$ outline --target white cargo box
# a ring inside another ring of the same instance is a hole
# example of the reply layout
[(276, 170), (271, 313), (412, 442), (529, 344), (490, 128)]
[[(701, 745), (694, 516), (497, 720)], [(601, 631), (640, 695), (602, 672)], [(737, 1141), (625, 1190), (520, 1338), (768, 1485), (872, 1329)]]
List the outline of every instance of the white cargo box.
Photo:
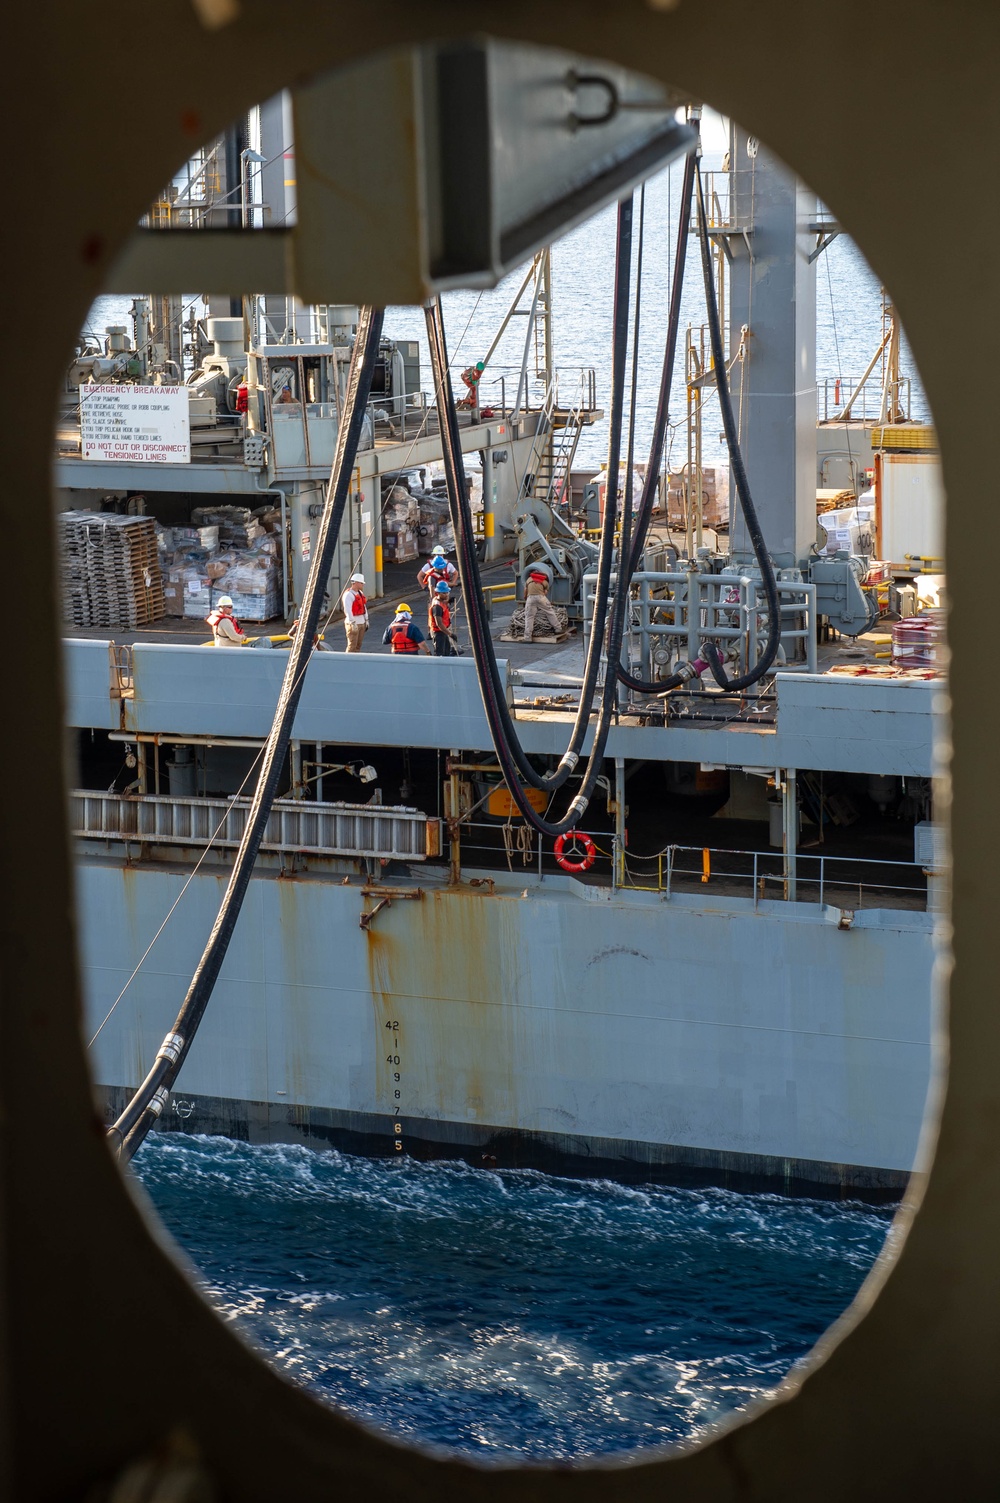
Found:
[(908, 556), (941, 562), (943, 555), (943, 525), (944, 495), (939, 456), (926, 453), (882, 453), (881, 460), (879, 535), (877, 541), (877, 555), (898, 565), (905, 564)]

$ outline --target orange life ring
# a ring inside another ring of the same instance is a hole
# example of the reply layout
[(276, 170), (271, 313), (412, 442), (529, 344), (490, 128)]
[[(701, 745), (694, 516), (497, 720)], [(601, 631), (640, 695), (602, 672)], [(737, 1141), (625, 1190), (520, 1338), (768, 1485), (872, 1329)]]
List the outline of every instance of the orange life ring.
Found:
[[(571, 873), (586, 871), (594, 864), (597, 852), (595, 844), (589, 835), (578, 831), (571, 831), (558, 837), (554, 844), (554, 853), (557, 862), (562, 869)], [(577, 861), (568, 860), (563, 853), (568, 842), (572, 842), (584, 847), (584, 857)]]

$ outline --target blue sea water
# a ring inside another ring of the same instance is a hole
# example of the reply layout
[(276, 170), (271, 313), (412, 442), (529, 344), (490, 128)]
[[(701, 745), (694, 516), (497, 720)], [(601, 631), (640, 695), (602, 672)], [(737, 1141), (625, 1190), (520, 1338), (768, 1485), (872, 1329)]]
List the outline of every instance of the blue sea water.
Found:
[(197, 1266), (209, 1301), (285, 1375), (364, 1421), (402, 1436), (487, 1460), (562, 1459), (681, 1442), (775, 1385), (849, 1303), (885, 1242), (893, 1212), (858, 1204), (562, 1179), (531, 1171), (473, 1169), (459, 1163), (373, 1160), (289, 1146), (251, 1146), (218, 1138), (152, 1135), (134, 1166), (167, 1227)]

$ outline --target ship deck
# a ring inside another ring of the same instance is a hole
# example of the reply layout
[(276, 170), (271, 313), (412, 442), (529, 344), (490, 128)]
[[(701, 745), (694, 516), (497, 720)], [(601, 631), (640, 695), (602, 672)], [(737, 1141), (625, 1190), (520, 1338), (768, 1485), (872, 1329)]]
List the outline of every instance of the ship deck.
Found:
[[(580, 634), (557, 646), (551, 642), (500, 642), (515, 604), (511, 601), (494, 606), (492, 633), (499, 654), (515, 668), (579, 677), (583, 670), (583, 646)], [(371, 626), (362, 649), (366, 653), (388, 653), (390, 648), (382, 646), (381, 635), (401, 601), (412, 604), (416, 613), (422, 609), (423, 594), (415, 578), (425, 559), (414, 562), (385, 565), (383, 573), (384, 596), (370, 602)], [(208, 633), (204, 620), (166, 617), (142, 628), (66, 627), (66, 634), (78, 639), (109, 641), (130, 646), (137, 642), (189, 645), (207, 640)], [(855, 638), (838, 638), (818, 644), (818, 672), (849, 668), (879, 669), (889, 663), (888, 633), (878, 631)], [(483, 582), (495, 586), (511, 578), (513, 560), (505, 558), (483, 567)], [(280, 617), (261, 625), (248, 627), (249, 635), (272, 635), (284, 632), (287, 622)], [(344, 648), (339, 609), (325, 634), (334, 651)], [(456, 620), (460, 641), (468, 638), (461, 605)]]

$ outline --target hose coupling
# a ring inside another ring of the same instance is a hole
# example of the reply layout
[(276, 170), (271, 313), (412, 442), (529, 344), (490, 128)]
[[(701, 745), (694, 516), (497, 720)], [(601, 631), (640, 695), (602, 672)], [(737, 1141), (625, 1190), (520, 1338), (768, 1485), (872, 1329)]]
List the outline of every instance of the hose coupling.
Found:
[(570, 772), (574, 771), (580, 759), (579, 754), (571, 750), (567, 750), (562, 757), (560, 763), (560, 768), (567, 768)]
[(152, 1098), (147, 1109), (154, 1118), (159, 1118), (163, 1111), (168, 1099), (169, 1093), (165, 1087), (161, 1087), (156, 1092)]
[(177, 1062), (180, 1057), (184, 1044), (184, 1037), (176, 1032), (166, 1036), (156, 1056), (157, 1060), (163, 1059), (173, 1064)]
[(582, 816), (588, 805), (589, 799), (578, 793), (571, 802), (569, 810), (570, 814), (576, 813), (578, 816)]
[(695, 678), (700, 678), (709, 667), (709, 663), (700, 657), (680, 665), (677, 671), (678, 677), (685, 682)]

